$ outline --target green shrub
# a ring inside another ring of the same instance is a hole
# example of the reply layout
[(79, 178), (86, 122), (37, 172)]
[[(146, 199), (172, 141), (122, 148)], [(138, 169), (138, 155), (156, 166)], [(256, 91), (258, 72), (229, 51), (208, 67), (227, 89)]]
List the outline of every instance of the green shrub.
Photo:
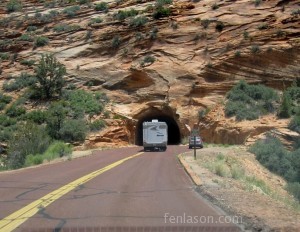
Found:
[(86, 137), (87, 131), (86, 122), (81, 119), (69, 119), (64, 121), (62, 126), (60, 130), (59, 129), (59, 134), (61, 139), (66, 142), (82, 142), (84, 141)]
[(266, 194), (270, 194), (271, 192), (271, 191), (270, 187), (266, 185), (266, 183), (262, 180), (261, 180), (254, 176), (246, 176), (245, 179), (244, 178), (246, 185), (247, 183), (248, 190), (252, 191), (254, 186), (260, 189)]
[(103, 22), (103, 20), (99, 17), (95, 18), (90, 19), (90, 22), (87, 24), (89, 25), (93, 25), (94, 24)]
[[(300, 107), (300, 86), (297, 86), (297, 81), (295, 81), (292, 87), (290, 87), (285, 91), (283, 95), (287, 94), (290, 101), (291, 107), (290, 111), (291, 115), (295, 115), (297, 112), (297, 108)], [(283, 105), (283, 100), (282, 103)]]
[(10, 54), (8, 53), (0, 53), (0, 61), (3, 60), (9, 60), (10, 58)]
[(6, 5), (6, 11), (9, 13), (17, 11), (20, 11), (22, 9), (22, 5), (20, 1), (16, 0), (10, 0)]
[(285, 92), (284, 91), (282, 102), (279, 109), (278, 114), (279, 117), (282, 118), (288, 118), (290, 117), (292, 112), (291, 113), (292, 107), (292, 103), (290, 95)]
[(55, 141), (55, 142), (51, 144), (48, 148), (43, 154), (43, 159), (49, 161), (59, 157), (62, 157), (68, 155), (72, 153), (72, 149), (70, 145), (68, 145), (63, 142), (59, 141)]
[(83, 90), (77, 90), (73, 91), (69, 91), (67, 95), (68, 96), (65, 96), (66, 100), (70, 102), (70, 108), (72, 109), (73, 113), (73, 118), (78, 118), (83, 117), (84, 114), (88, 114), (91, 118), (93, 116), (101, 113), (103, 109), (103, 104), (99, 102), (94, 94), (87, 92)]
[(107, 12), (109, 8), (107, 3), (106, 2), (102, 2), (97, 4), (96, 4), (94, 9), (97, 11), (102, 11)]
[(9, 149), (8, 152), (8, 167), (14, 169), (22, 167), (25, 163), (26, 157), (31, 154), (40, 154), (44, 152), (48, 147), (50, 143), (50, 138), (43, 127), (38, 126), (30, 123), (26, 123), (19, 128), (9, 141), (8, 144)]
[(138, 28), (136, 27), (141, 27), (145, 25), (148, 21), (146, 17), (144, 16), (140, 16), (133, 18), (130, 22), (130, 24), (129, 22), (130, 27), (134, 27)]
[(114, 36), (112, 40), (111, 47), (115, 49), (119, 47), (121, 43), (121, 40), (119, 36), (117, 35), (115, 36)]
[(129, 17), (133, 17), (137, 15), (138, 15), (139, 12), (136, 10), (132, 8), (133, 9), (127, 10), (122, 10), (118, 11), (118, 13), (114, 15), (114, 18), (117, 20), (122, 21)]
[(80, 29), (80, 26), (76, 24), (71, 25), (65, 24), (57, 24), (59, 25), (55, 25), (53, 29), (54, 31), (58, 33), (61, 32), (66, 32), (75, 31)]
[(254, 0), (254, 3), (256, 7), (260, 5), (261, 4), (261, 0)]
[(0, 102), (6, 104), (10, 103), (12, 99), (12, 97), (5, 95), (1, 93), (0, 94)]
[(19, 107), (14, 104), (10, 106), (6, 111), (7, 112), (5, 112), (7, 116), (12, 117), (18, 117), (26, 113), (26, 109), (23, 107)]
[(163, 7), (163, 6), (172, 4), (173, 1), (171, 0), (156, 0), (156, 2), (155, 6), (158, 7)]
[(227, 165), (222, 162), (218, 163), (217, 163), (215, 167), (215, 174), (220, 176), (223, 177), (230, 177), (230, 170)]
[(90, 123), (90, 129), (92, 132), (99, 131), (105, 127), (105, 122), (102, 120), (95, 120), (94, 122)]
[(62, 11), (63, 13), (64, 14), (65, 14), (69, 17), (74, 17), (80, 9), (81, 8), (77, 5), (73, 5), (75, 6), (71, 6), (66, 8)]
[(39, 154), (35, 155), (29, 154), (31, 155), (28, 155), (26, 156), (24, 166), (27, 167), (31, 166), (36, 165), (42, 164), (44, 159), (43, 159), (42, 155)]
[(49, 43), (49, 39), (46, 37), (42, 36), (38, 36), (38, 38), (37, 36), (34, 43), (35, 47), (41, 47), (47, 45)]
[(254, 45), (250, 47), (252, 48), (250, 49), (253, 54), (259, 53), (260, 51), (260, 49), (258, 45)]
[(215, 10), (219, 8), (219, 6), (215, 3), (214, 3), (211, 8), (213, 9), (211, 10)]
[(51, 104), (48, 110), (47, 117), (46, 121), (47, 123), (46, 129), (50, 136), (55, 139), (60, 139), (60, 135), (59, 132), (62, 127), (64, 121), (68, 112), (66, 105), (64, 102), (56, 102)]
[(159, 19), (165, 17), (167, 17), (171, 15), (171, 10), (169, 8), (163, 7), (160, 7), (156, 8), (152, 16), (153, 16), (154, 19)]
[(224, 27), (224, 23), (219, 21), (216, 23), (215, 29), (216, 27), (216, 31), (221, 32), (222, 31)]
[(235, 164), (231, 167), (231, 175), (233, 179), (243, 179), (245, 176), (245, 169), (239, 165)]
[(32, 111), (31, 111), (27, 113), (26, 112), (25, 118), (28, 120), (33, 122), (37, 124), (42, 124), (46, 122), (47, 118), (47, 112), (39, 110), (34, 110)]
[(294, 153), (287, 152), (282, 144), (279, 139), (268, 135), (266, 139), (257, 141), (254, 145), (250, 147), (250, 151), (256, 155), (256, 159), (263, 165), (271, 171), (282, 176), (288, 181), (292, 182), (297, 180), (298, 176), (296, 166), (295, 168), (295, 163), (292, 159)]
[(19, 62), (23, 65), (25, 65), (30, 67), (33, 66), (35, 64), (35, 60), (23, 60)]
[(15, 133), (15, 126), (6, 127), (0, 126), (0, 140), (1, 142), (5, 142), (9, 141), (13, 134), (14, 131)]
[(252, 120), (256, 119), (261, 115), (274, 112), (275, 110), (275, 102), (279, 100), (277, 93), (272, 89), (262, 85), (248, 85), (245, 81), (241, 81), (231, 89), (227, 95), (228, 100), (225, 106), (225, 113), (226, 117), (231, 117), (236, 116), (236, 120), (240, 121), (243, 120)]
[(26, 33), (24, 34), (22, 34), (19, 39), (21, 41), (27, 41), (32, 42), (33, 40), (32, 36)]
[(286, 187), (287, 191), (291, 194), (299, 201), (300, 201), (300, 183), (296, 182), (294, 183), (288, 183)]
[(201, 25), (206, 29), (207, 29), (209, 25), (211, 22), (212, 21), (208, 19), (204, 19), (202, 20), (201, 21)]
[(32, 32), (37, 30), (38, 28), (35, 26), (28, 26), (27, 29), (28, 32)]
[(289, 126), (289, 129), (294, 131), (300, 133), (300, 111), (298, 114), (294, 116), (290, 122), (288, 128)]
[(42, 96), (43, 96), (48, 99), (49, 99), (56, 95), (61, 95), (63, 86), (64, 86), (64, 76), (66, 72), (65, 66), (58, 61), (57, 60), (54, 56), (50, 54), (45, 54), (47, 55), (42, 55), (42, 56), (35, 70), (35, 74), (37, 79), (38, 85), (35, 86), (35, 90), (41, 92)]
[(268, 29), (268, 25), (265, 23), (260, 24), (257, 28), (260, 30), (263, 30)]
[(8, 127), (16, 124), (17, 123), (16, 119), (11, 118), (6, 115), (0, 114), (0, 125), (4, 127)]
[(3, 87), (4, 90), (8, 92), (19, 90), (29, 86), (33, 86), (36, 82), (36, 78), (33, 76), (27, 73), (20, 73), (22, 74), (13, 81), (8, 82), (4, 82)]
[(143, 66), (146, 64), (151, 64), (155, 62), (155, 57), (148, 55), (146, 56), (145, 56), (141, 63), (142, 67)]

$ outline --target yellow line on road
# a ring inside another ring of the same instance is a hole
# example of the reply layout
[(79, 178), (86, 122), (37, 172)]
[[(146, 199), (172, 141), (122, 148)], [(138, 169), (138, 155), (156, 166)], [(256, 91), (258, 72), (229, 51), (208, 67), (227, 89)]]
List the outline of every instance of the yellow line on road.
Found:
[(46, 207), (69, 192), (81, 185), (87, 182), (101, 174), (123, 163), (128, 160), (136, 157), (144, 153), (142, 152), (136, 154), (123, 159), (109, 165), (101, 169), (97, 170), (78, 179), (56, 190), (31, 203), (17, 211), (8, 216), (0, 221), (0, 232), (7, 232), (12, 231), (15, 229), (31, 217), (37, 213), (42, 209)]

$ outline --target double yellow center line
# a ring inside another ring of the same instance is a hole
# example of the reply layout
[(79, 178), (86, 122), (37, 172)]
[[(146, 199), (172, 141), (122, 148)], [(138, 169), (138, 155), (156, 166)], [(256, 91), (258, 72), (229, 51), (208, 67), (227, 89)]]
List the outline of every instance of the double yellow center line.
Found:
[(0, 232), (7, 232), (12, 231), (38, 212), (41, 209), (46, 207), (55, 201), (76, 188), (85, 183), (91, 180), (101, 174), (117, 166), (118, 166), (126, 161), (141, 155), (144, 152), (141, 152), (123, 159), (113, 163), (105, 167), (95, 171), (80, 178), (56, 190), (31, 203), (17, 211), (8, 216), (0, 221)]

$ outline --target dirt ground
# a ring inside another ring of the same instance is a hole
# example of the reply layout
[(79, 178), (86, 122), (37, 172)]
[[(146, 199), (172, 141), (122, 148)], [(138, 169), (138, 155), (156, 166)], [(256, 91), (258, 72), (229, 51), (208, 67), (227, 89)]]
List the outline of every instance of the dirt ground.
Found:
[(195, 162), (192, 151), (181, 155), (181, 157), (189, 167), (188, 168), (193, 174), (200, 178), (200, 184), (197, 188), (198, 192), (231, 215), (238, 216), (242, 216), (244, 231), (300, 231), (300, 204), (292, 196), (288, 194), (284, 188), (286, 184), (285, 180), (280, 177), (275, 175), (259, 164), (254, 155), (247, 152), (245, 147), (237, 146), (229, 147), (209, 147), (197, 150), (197, 158)]

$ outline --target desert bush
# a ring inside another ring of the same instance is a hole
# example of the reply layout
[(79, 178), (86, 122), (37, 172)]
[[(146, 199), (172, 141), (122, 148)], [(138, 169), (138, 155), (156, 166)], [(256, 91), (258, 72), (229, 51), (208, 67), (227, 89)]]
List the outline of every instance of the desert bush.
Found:
[(6, 108), (5, 114), (10, 117), (18, 117), (26, 113), (26, 109), (25, 108), (20, 106), (16, 106), (16, 104), (11, 105), (7, 110)]
[(32, 32), (37, 30), (38, 28), (35, 26), (28, 26), (27, 29), (28, 32)]
[(105, 122), (102, 120), (96, 120), (89, 124), (90, 129), (92, 132), (99, 131), (105, 127)]
[(284, 91), (282, 101), (277, 115), (281, 118), (289, 118), (291, 116), (292, 101), (290, 95), (285, 92)]
[(6, 95), (0, 92), (0, 102), (6, 104), (10, 103), (12, 99), (12, 97)]
[(254, 3), (256, 7), (260, 5), (261, 4), (261, 0), (254, 0)]
[(211, 10), (215, 10), (219, 8), (219, 6), (215, 3), (214, 3), (211, 8), (213, 9)]
[(10, 54), (8, 53), (0, 53), (0, 61), (3, 60), (9, 60), (10, 58)]
[(65, 24), (58, 24), (54, 26), (53, 30), (58, 33), (61, 32), (66, 32), (75, 31), (80, 29), (80, 26), (76, 24), (71, 25)]
[(115, 49), (119, 47), (121, 43), (121, 40), (119, 36), (117, 35), (115, 36), (114, 36), (111, 43), (111, 47)]
[(22, 34), (19, 38), (20, 41), (27, 41), (32, 42), (34, 40), (32, 36), (26, 33), (24, 34)]
[(137, 15), (138, 15), (139, 12), (136, 10), (132, 8), (133, 9), (127, 10), (122, 10), (118, 11), (118, 13), (114, 15), (114, 18), (117, 20), (122, 21), (129, 17), (133, 17)]
[(99, 17), (94, 18), (90, 19), (90, 23), (89, 21), (88, 25), (92, 25), (96, 23), (100, 23), (104, 21)]
[(299, 115), (295, 115), (292, 119), (290, 123), (289, 124), (289, 129), (290, 129), (299, 133), (300, 133), (300, 117)]
[(221, 32), (222, 31), (224, 27), (224, 23), (219, 21), (217, 22), (215, 27), (216, 31)]
[(10, 0), (6, 5), (6, 11), (9, 13), (19, 11), (22, 9), (22, 5), (20, 1), (16, 0)]
[(225, 106), (225, 113), (226, 117), (236, 116), (236, 120), (240, 121), (243, 120), (250, 120), (257, 119), (261, 115), (274, 112), (276, 107), (275, 106), (275, 102), (277, 102), (279, 98), (276, 92), (272, 89), (268, 87), (261, 85), (248, 85), (245, 81), (241, 81), (231, 89), (227, 95), (228, 100)]
[(22, 60), (19, 62), (23, 65), (29, 66), (30, 67), (34, 65), (35, 64), (35, 60)]
[(46, 55), (42, 55), (42, 56), (35, 70), (35, 73), (37, 80), (38, 85), (35, 86), (35, 90), (41, 92), (42, 94), (45, 98), (49, 99), (56, 95), (61, 95), (63, 86), (64, 86), (64, 76), (66, 72), (65, 66), (58, 61), (56, 59), (53, 55), (47, 54)]
[(156, 0), (155, 6), (159, 8), (159, 7), (163, 7), (163, 6), (172, 4), (173, 1), (171, 0)]
[(253, 47), (252, 45), (250, 49), (253, 54), (259, 53), (260, 51), (260, 47), (257, 45), (253, 45)]
[(83, 90), (77, 90), (73, 91), (69, 91), (67, 95), (68, 96), (64, 96), (69, 103), (70, 107), (73, 112), (73, 118), (80, 118), (87, 114), (91, 117), (93, 116), (101, 113), (103, 109), (103, 104), (99, 102), (94, 94), (87, 92)]
[(296, 182), (292, 183), (288, 183), (286, 187), (287, 191), (291, 194), (299, 201), (300, 201), (300, 183)]
[(0, 114), (0, 126), (4, 127), (8, 127), (16, 124), (17, 123), (16, 119), (11, 118), (6, 115), (2, 114)]
[(154, 12), (152, 16), (155, 19), (159, 19), (165, 17), (167, 17), (171, 15), (171, 10), (169, 8), (165, 7), (157, 7)]
[(46, 129), (48, 133), (52, 138), (56, 139), (60, 139), (60, 135), (59, 132), (62, 127), (64, 121), (67, 115), (68, 111), (65, 102), (54, 102), (56, 103), (52, 103), (49, 108), (47, 114), (46, 123), (47, 121)]
[(43, 127), (31, 123), (27, 123), (20, 126), (16, 132), (8, 142), (9, 147), (8, 152), (8, 167), (13, 169), (20, 168), (24, 165), (27, 156), (31, 154), (40, 154), (44, 152), (48, 147), (50, 143), (50, 138)]
[(44, 161), (45, 160), (49, 161), (54, 159), (60, 157), (66, 156), (72, 153), (72, 147), (69, 145), (61, 141), (54, 141), (42, 155)]
[(68, 16), (66, 17), (74, 17), (80, 9), (81, 8), (77, 5), (73, 5), (75, 6), (71, 6), (66, 8), (62, 11), (63, 13), (64, 14)]
[(257, 28), (260, 30), (263, 30), (268, 29), (268, 25), (265, 23), (260, 24)]
[(148, 55), (144, 57), (141, 63), (142, 67), (143, 66), (146, 64), (151, 64), (155, 62), (155, 57), (151, 56), (152, 55)]
[(245, 176), (245, 169), (239, 165), (235, 164), (231, 167), (231, 177), (234, 179), (243, 179)]
[(201, 25), (206, 29), (207, 29), (209, 25), (211, 22), (212, 21), (208, 19), (204, 19), (202, 20), (201, 21)]
[(94, 8), (96, 11), (102, 11), (107, 12), (109, 8), (107, 3), (106, 2), (102, 2), (97, 4), (96, 4)]
[(292, 182), (297, 180), (297, 170), (294, 162), (292, 159), (293, 154), (287, 151), (282, 144), (279, 139), (268, 135), (266, 139), (257, 141), (254, 145), (250, 147), (250, 151), (256, 155), (256, 159), (263, 165), (271, 171), (284, 177), (287, 181)]
[(47, 112), (45, 111), (38, 110), (34, 110), (29, 112), (25, 115), (26, 120), (31, 121), (37, 124), (42, 124), (46, 122), (47, 116)]
[(26, 73), (21, 73), (19, 77), (15, 77), (15, 80), (13, 81), (8, 82), (4, 82), (3, 87), (4, 90), (8, 92), (14, 91), (22, 89), (26, 87), (33, 86), (36, 82), (37, 81), (35, 77), (30, 74)]
[(72, 143), (73, 142), (83, 142), (85, 139), (87, 133), (87, 129), (85, 121), (81, 119), (69, 119), (64, 121), (62, 126), (60, 130), (59, 131), (60, 139), (64, 140), (63, 141)]
[(36, 47), (40, 47), (45, 46), (49, 43), (49, 39), (47, 37), (41, 36), (39, 36), (35, 38), (34, 45)]
[(139, 16), (134, 18), (129, 22), (129, 26), (131, 27), (135, 27), (135, 28), (144, 26), (148, 21), (148, 19), (144, 16)]

